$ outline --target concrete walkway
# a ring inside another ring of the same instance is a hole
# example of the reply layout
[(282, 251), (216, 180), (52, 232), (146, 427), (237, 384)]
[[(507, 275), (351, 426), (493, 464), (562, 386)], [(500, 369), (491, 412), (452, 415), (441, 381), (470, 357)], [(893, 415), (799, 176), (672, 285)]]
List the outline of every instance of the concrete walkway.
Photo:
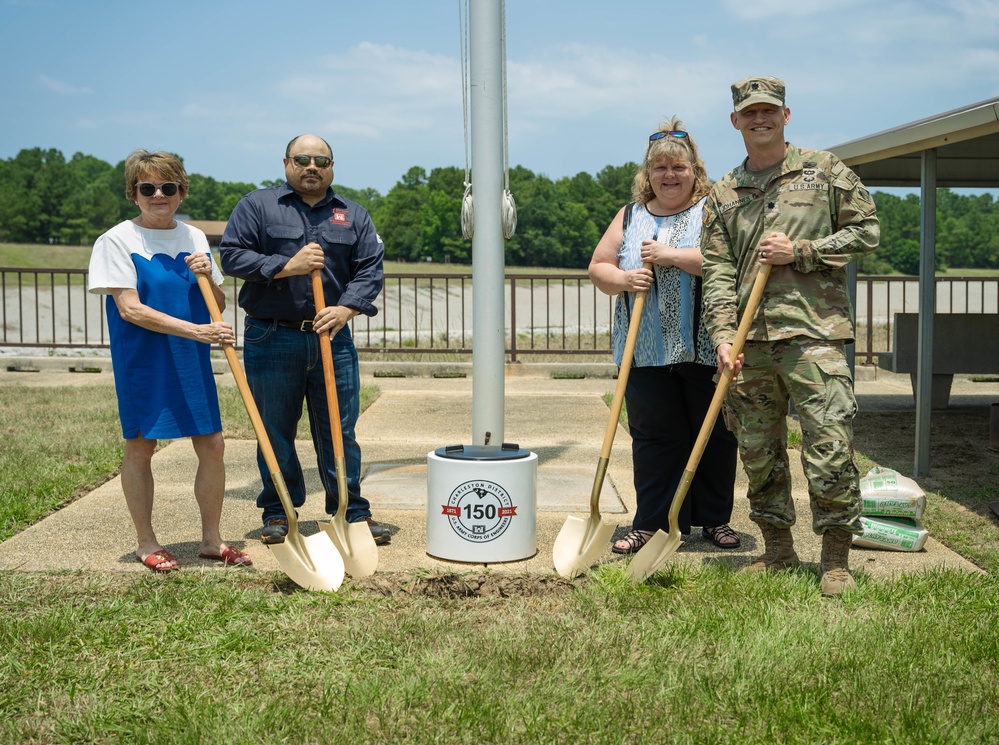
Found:
[[(445, 561), (427, 554), (450, 549), (439, 542), (427, 547), (427, 519), (440, 520), (445, 495), (433, 495), (427, 516), (427, 454), (449, 444), (470, 444), (473, 388), (471, 378), (373, 377), (373, 368), (362, 367), (363, 382), (379, 386), (382, 394), (362, 416), (357, 429), (364, 460), (363, 490), (372, 503), (375, 518), (392, 528), (391, 544), (379, 548), (379, 572), (480, 569), (485, 565)], [(537, 454), (536, 554), (526, 559), (500, 562), (490, 555), (490, 569), (503, 572), (552, 573), (552, 543), (570, 513), (585, 517), (608, 416), (602, 396), (613, 391), (615, 381), (592, 369), (585, 379), (554, 378), (550, 367), (523, 365), (534, 374), (508, 374), (505, 383), (503, 438)], [(122, 499), (120, 480), (116, 478), (0, 545), (0, 570), (46, 571), (79, 569), (121, 572), (148, 572), (134, 557), (134, 532)], [(196, 558), (200, 536), (198, 512), (191, 492), (196, 462), (189, 440), (180, 440), (160, 449), (153, 462), (157, 490), (153, 521), (162, 545), (176, 555), (184, 571), (227, 571), (217, 563)], [(259, 542), (260, 517), (254, 501), (259, 488), (254, 442), (227, 440), (227, 488), (222, 537), (251, 555), (255, 567), (243, 571), (271, 571), (279, 568), (269, 550)], [(947, 566), (978, 572), (978, 568), (931, 538), (919, 553), (855, 549), (852, 567), (877, 578)], [(724, 551), (703, 540), (697, 528), (671, 560), (696, 564), (725, 560), (742, 567), (762, 551), (758, 530), (748, 519), (745, 476), (739, 468), (732, 525), (742, 536), (742, 548)], [(606, 482), (601, 493), (601, 513), (618, 527), (615, 538), (629, 530), (635, 504), (629, 434), (618, 427)], [(907, 377), (876, 381), (858, 380), (857, 388), (862, 410), (912, 406)], [(801, 561), (817, 566), (820, 540), (811, 532), (806, 488), (797, 461), (793, 459), (794, 496), (800, 520), (794, 530)], [(50, 367), (37, 374), (0, 372), (0, 385), (15, 383), (29, 385), (113, 383), (109, 369), (99, 374), (70, 373)], [(309, 497), (300, 517), (303, 534), (316, 533), (324, 502), (310, 442), (298, 445), (309, 484)], [(600, 562), (622, 561), (607, 548)], [(982, 392), (999, 400), (999, 385)], [(219, 375), (220, 385), (232, 384), (231, 374)], [(510, 530), (523, 530), (523, 524), (511, 522)], [(960, 382), (955, 380), (955, 396), (961, 396)]]

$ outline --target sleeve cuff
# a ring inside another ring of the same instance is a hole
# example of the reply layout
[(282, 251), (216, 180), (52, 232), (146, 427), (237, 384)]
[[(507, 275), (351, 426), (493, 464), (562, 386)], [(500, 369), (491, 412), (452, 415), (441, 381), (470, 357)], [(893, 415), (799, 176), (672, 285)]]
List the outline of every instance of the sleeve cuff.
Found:
[(794, 268), (799, 271), (805, 273), (809, 273), (815, 270), (816, 266), (815, 255), (815, 251), (811, 241), (807, 240), (799, 240), (795, 242), (794, 251)]

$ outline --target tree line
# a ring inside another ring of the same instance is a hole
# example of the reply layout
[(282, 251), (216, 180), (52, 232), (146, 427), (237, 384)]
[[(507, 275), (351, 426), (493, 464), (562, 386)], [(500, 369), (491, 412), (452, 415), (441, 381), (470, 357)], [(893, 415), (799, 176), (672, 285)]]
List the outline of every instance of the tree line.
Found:
[[(68, 161), (58, 149), (24, 149), (15, 157), (0, 161), (0, 242), (88, 245), (111, 226), (135, 215), (135, 206), (124, 198), (124, 160), (113, 166), (94, 157), (77, 152)], [(607, 166), (594, 176), (584, 172), (554, 180), (518, 165), (509, 172), (510, 188), (517, 204), (517, 231), (506, 244), (507, 265), (561, 268), (585, 268), (599, 238), (620, 207), (630, 200), (632, 180), (638, 165), (631, 162), (618, 166)], [(463, 237), (460, 221), (465, 172), (456, 166), (426, 169), (412, 166), (384, 196), (374, 189), (355, 189), (334, 183), (336, 191), (368, 208), (386, 246), (387, 260), (471, 263), (471, 241)], [(937, 268), (999, 268), (999, 203), (988, 194), (967, 197), (942, 188), (937, 193)], [(919, 273), (919, 197), (873, 192), (881, 224), (881, 247), (859, 263), (860, 273)], [(181, 210), (193, 220), (227, 220), (238, 199), (255, 188), (281, 183), (280, 179), (256, 184), (220, 181), (198, 174), (189, 174), (190, 190)]]

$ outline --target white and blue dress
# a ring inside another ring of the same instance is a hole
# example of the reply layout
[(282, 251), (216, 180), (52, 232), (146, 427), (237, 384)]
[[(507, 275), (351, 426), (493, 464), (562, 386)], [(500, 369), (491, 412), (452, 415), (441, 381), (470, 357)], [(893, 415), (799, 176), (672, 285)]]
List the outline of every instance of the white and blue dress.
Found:
[[(106, 306), (111, 352), (122, 432), (125, 438), (169, 439), (214, 433), (222, 430), (217, 393), (211, 365), (209, 345), (178, 336), (148, 330), (123, 319), (110, 292), (118, 288), (135, 289), (144, 305), (177, 318), (199, 324), (210, 323), (211, 319), (195, 278), (183, 258), (197, 252), (211, 255), (207, 240), (202, 231), (178, 221), (175, 228), (164, 230), (142, 228), (130, 220), (119, 224), (98, 238), (94, 245), (89, 268), (89, 292), (107, 295)], [(212, 276), (217, 285), (222, 283), (223, 276), (213, 260)]]

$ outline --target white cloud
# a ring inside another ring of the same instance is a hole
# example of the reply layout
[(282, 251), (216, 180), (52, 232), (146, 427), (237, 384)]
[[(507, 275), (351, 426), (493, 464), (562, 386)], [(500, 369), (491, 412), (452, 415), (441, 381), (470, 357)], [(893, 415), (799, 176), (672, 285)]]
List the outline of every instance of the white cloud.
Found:
[(999, 4), (994, 0), (951, 0), (947, 4), (952, 10), (972, 22), (975, 26), (990, 25), (994, 29), (999, 22)]
[(705, 112), (730, 82), (725, 67), (713, 62), (679, 62), (667, 52), (650, 52), (644, 49), (631, 50), (611, 49), (590, 45), (571, 44), (553, 47), (527, 62), (508, 62), (509, 86), (518, 117), (528, 120), (571, 118), (604, 112), (617, 113), (622, 119), (632, 116), (637, 109), (652, 109), (659, 112), (656, 116), (680, 112)]
[(52, 92), (64, 95), (74, 95), (89, 94), (93, 92), (89, 87), (83, 86), (75, 86), (67, 82), (54, 79), (39, 73), (36, 77), (37, 82)]
[(743, 0), (724, 0), (724, 13), (746, 21), (769, 21), (774, 18), (783, 19), (810, 18), (829, 13), (841, 14), (853, 6), (868, 6), (867, 0), (839, 0), (835, 3), (813, 2), (806, 0), (758, 0), (749, 4)]
[(430, 130), (439, 126), (442, 116), (461, 121), (461, 87), (460, 64), (456, 58), (393, 46), (363, 42), (339, 54), (327, 56), (278, 82), (276, 93), (287, 101), (307, 104), (333, 131), (371, 138), (377, 138), (402, 128), (409, 132)]

